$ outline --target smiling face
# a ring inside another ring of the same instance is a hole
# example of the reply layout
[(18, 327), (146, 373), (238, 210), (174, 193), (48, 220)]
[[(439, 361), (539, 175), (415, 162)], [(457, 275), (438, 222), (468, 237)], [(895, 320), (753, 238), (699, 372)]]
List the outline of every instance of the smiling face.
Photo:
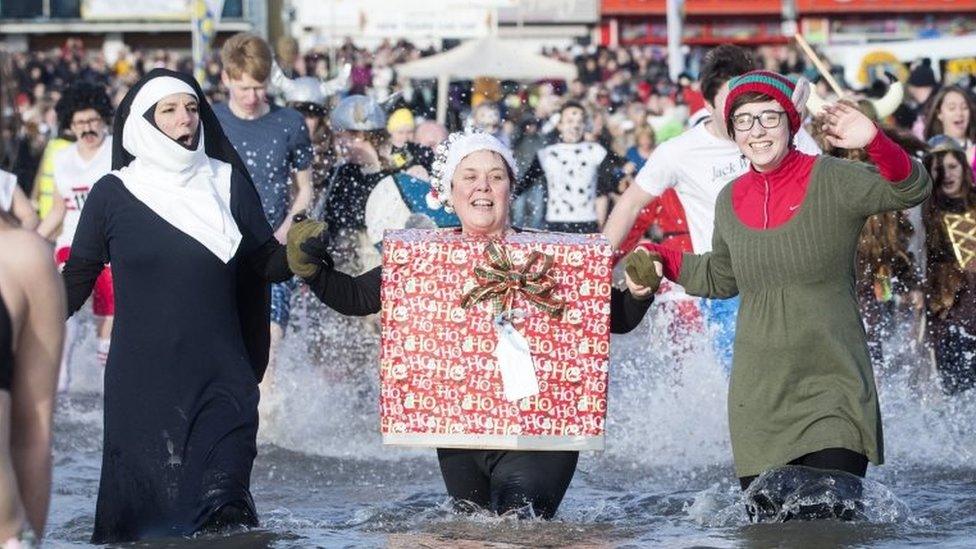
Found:
[[(766, 172), (778, 167), (789, 151), (790, 140), (789, 123), (782, 107), (774, 100), (746, 103), (736, 108), (732, 115), (734, 139), (740, 150), (758, 172)], [(753, 126), (748, 129), (738, 129), (749, 126), (750, 120)], [(771, 113), (783, 113), (777, 115)]]
[(586, 114), (582, 109), (575, 107), (567, 107), (561, 112), (559, 122), (557, 128), (559, 132), (561, 140), (566, 143), (576, 143), (582, 140), (584, 136), (586, 121)]
[(963, 95), (954, 91), (946, 93), (941, 103), (937, 116), (943, 127), (944, 133), (960, 141), (965, 141), (970, 121), (971, 113), (969, 109), (968, 103)]
[(510, 196), (511, 182), (509, 172), (505, 161), (498, 153), (487, 150), (480, 150), (467, 155), (458, 165), (453, 175), (451, 193), (451, 202), (461, 222), (463, 232), (467, 234), (495, 236), (503, 236), (509, 225)]
[(165, 97), (156, 104), (153, 116), (156, 126), (167, 136), (176, 141), (185, 147), (190, 148), (193, 144), (196, 136), (199, 123), (198, 101), (194, 95), (183, 93), (177, 93)]

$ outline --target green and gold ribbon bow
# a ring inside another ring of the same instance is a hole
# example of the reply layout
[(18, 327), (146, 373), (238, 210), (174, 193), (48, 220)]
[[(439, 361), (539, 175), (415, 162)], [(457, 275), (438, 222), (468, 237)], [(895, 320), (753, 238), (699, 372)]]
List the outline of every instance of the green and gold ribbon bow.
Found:
[[(536, 251), (531, 253), (524, 264), (517, 268), (513, 263), (506, 249), (498, 241), (492, 241), (487, 245), (485, 253), (489, 260), (487, 264), (476, 266), (474, 270), (478, 285), (463, 296), (461, 306), (467, 309), (483, 301), (490, 300), (495, 315), (512, 311), (516, 297), (521, 294), (530, 302), (543, 311), (553, 317), (558, 317), (563, 311), (564, 303), (552, 297), (551, 293), (556, 288), (556, 282), (549, 273), (553, 263), (552, 256)], [(541, 259), (541, 265), (534, 269)]]

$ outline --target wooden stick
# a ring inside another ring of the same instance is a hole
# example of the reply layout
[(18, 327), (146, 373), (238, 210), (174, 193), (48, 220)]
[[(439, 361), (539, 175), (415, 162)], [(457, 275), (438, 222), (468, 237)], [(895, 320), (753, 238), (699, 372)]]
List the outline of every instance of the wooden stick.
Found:
[(808, 58), (815, 66), (831, 88), (838, 97), (843, 97), (844, 93), (838, 83), (834, 78), (830, 71), (829, 67), (823, 62), (800, 33), (795, 33), (794, 37), (797, 42)]

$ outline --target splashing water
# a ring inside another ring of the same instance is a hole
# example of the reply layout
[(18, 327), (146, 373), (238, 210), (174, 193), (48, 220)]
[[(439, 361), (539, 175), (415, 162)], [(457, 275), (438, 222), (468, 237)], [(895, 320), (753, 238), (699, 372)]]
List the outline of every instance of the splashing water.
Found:
[[(214, 538), (178, 541), (179, 546), (274, 547), (342, 546), (441, 547), (479, 547), (489, 540), (494, 547), (557, 546), (784, 546), (802, 540), (812, 546), (902, 546), (906, 544), (938, 544), (944, 547), (976, 547), (976, 437), (971, 433), (976, 414), (976, 394), (943, 397), (932, 369), (916, 356), (901, 367), (880, 367), (877, 374), (886, 439), (887, 465), (869, 468), (856, 520), (750, 524), (732, 466), (726, 414), (727, 379), (703, 337), (680, 353), (671, 352), (666, 328), (671, 319), (655, 304), (642, 326), (629, 335), (613, 337), (606, 452), (585, 454), (555, 521), (522, 520), (479, 513), (459, 517), (449, 505), (433, 450), (415, 450), (381, 446), (378, 430), (378, 331), (373, 319), (348, 319), (326, 310), (300, 289), (296, 294), (292, 324), (270, 376), (275, 384), (262, 396), (260, 446), (251, 486), (262, 520), (261, 529)], [(91, 534), (100, 462), (101, 428), (100, 369), (95, 360), (93, 324), (87, 318), (72, 356), (77, 382), (72, 393), (59, 401), (55, 429), (55, 477), (49, 531), (50, 546), (82, 546)], [(894, 333), (894, 342), (912, 339)]]

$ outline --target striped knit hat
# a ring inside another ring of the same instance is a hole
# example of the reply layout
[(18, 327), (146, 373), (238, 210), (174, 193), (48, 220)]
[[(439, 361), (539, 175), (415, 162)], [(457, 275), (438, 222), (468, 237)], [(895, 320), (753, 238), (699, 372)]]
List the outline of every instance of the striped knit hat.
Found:
[(732, 106), (736, 98), (748, 92), (759, 92), (778, 102), (787, 114), (791, 135), (796, 134), (801, 125), (801, 117), (793, 98), (796, 89), (793, 81), (786, 77), (771, 71), (755, 70), (733, 78), (729, 82), (729, 94), (726, 100), (724, 110), (724, 116), (726, 123), (730, 128), (729, 135), (734, 135), (731, 128)]

